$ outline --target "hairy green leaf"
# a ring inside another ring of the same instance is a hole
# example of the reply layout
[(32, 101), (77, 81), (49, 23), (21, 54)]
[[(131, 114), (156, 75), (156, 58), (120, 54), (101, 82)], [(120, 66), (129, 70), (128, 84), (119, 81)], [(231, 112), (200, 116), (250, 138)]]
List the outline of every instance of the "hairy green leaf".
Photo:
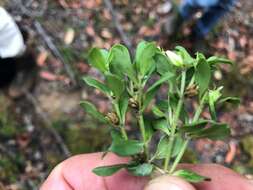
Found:
[(142, 142), (135, 140), (129, 140), (115, 141), (115, 139), (112, 143), (112, 144), (108, 150), (120, 156), (125, 157), (134, 155), (142, 152), (144, 144)]
[(155, 96), (160, 87), (160, 85), (159, 85), (155, 87), (150, 90), (148, 90), (145, 94), (143, 102), (143, 110), (146, 109), (151, 101)]
[(207, 63), (211, 65), (220, 64), (233, 64), (233, 62), (231, 60), (215, 56), (211, 56), (213, 57), (209, 57), (207, 60)]
[(125, 85), (124, 80), (117, 76), (118, 75), (110, 74), (106, 74), (105, 79), (106, 77), (106, 83), (107, 85), (111, 90), (115, 96), (119, 98), (124, 91), (125, 89)]
[(116, 164), (118, 165), (103, 166), (94, 168), (92, 171), (94, 173), (99, 176), (110, 176), (119, 171), (120, 169), (128, 167), (127, 166), (127, 164)]
[(136, 64), (137, 68), (142, 76), (145, 76), (149, 71), (151, 69), (153, 64), (155, 64), (154, 60), (153, 58), (157, 51), (157, 48), (154, 43), (150, 42), (141, 42), (138, 47), (137, 49), (136, 56)]
[(80, 105), (86, 112), (87, 113), (92, 116), (96, 119), (97, 119), (102, 122), (107, 123), (107, 121), (102, 113), (99, 112), (94, 105), (87, 101), (82, 101), (81, 100)]
[(158, 86), (159, 86), (163, 83), (167, 81), (171, 78), (174, 77), (174, 74), (173, 74), (169, 72), (167, 73), (166, 73), (163, 75), (162, 75), (160, 79), (155, 82), (152, 86), (148, 88), (147, 92), (150, 91), (151, 91)]
[(127, 92), (124, 92), (121, 96), (119, 100), (119, 105), (121, 117), (123, 120), (124, 122), (125, 120), (126, 114), (128, 107), (129, 96), (128, 96)]
[(210, 64), (207, 64), (205, 60), (201, 60), (197, 65), (195, 71), (195, 80), (199, 87), (199, 90), (201, 97), (203, 94), (208, 88), (210, 82), (211, 76), (211, 69), (209, 65)]
[(236, 97), (228, 97), (220, 99), (218, 103), (221, 104), (225, 103), (229, 103), (237, 105), (240, 104), (240, 100), (241, 102), (240, 98)]
[(178, 170), (173, 173), (173, 176), (177, 176), (182, 178), (186, 180), (187, 181), (194, 183), (197, 183), (205, 181), (209, 181), (212, 180), (208, 177), (200, 175), (192, 171), (181, 169), (182, 170)]
[(92, 48), (89, 53), (88, 56), (89, 63), (94, 67), (98, 69), (99, 70), (104, 73), (104, 72), (108, 71), (108, 67), (107, 58), (106, 50), (104, 50), (97, 48)]
[(194, 139), (204, 138), (208, 138), (212, 140), (223, 140), (229, 136), (230, 134), (230, 129), (228, 125), (227, 124), (219, 123), (215, 123), (210, 125), (212, 126), (208, 128), (201, 128), (198, 130), (189, 133), (189, 136)]
[(89, 77), (84, 77), (82, 78), (84, 82), (88, 85), (92, 87), (94, 87), (101, 91), (102, 92), (107, 95), (109, 95), (111, 91), (106, 85), (99, 81), (93, 78), (88, 76)]
[(154, 168), (152, 164), (144, 163), (142, 164), (137, 165), (135, 164), (131, 165), (131, 163), (127, 168), (127, 170), (132, 174), (135, 176), (148, 176), (152, 173), (153, 169)]
[(124, 75), (128, 76), (131, 80), (136, 81), (136, 74), (134, 69), (134, 65), (131, 62), (130, 54), (129, 53), (128, 49), (124, 46), (120, 44), (116, 44), (111, 48), (110, 53), (109, 65), (110, 69), (111, 72), (121, 77), (122, 79), (124, 76)]
[(156, 159), (163, 159), (167, 156), (169, 149), (168, 151), (169, 144), (169, 140), (168, 136), (164, 135), (165, 136), (161, 137), (159, 142), (157, 146), (155, 155)]
[(183, 58), (183, 63), (184, 61), (185, 66), (193, 66), (194, 59), (193, 59), (184, 47), (180, 46), (176, 46), (175, 49), (179, 55)]
[(174, 142), (171, 156), (174, 157), (176, 157), (179, 153), (180, 152), (184, 142), (184, 140), (178, 133), (175, 137), (175, 138)]
[(165, 115), (158, 107), (154, 105), (153, 107), (152, 105), (152, 112), (153, 112), (155, 116), (160, 117), (165, 117)]
[(173, 74), (177, 73), (176, 72), (176, 67), (174, 65), (170, 64), (170, 63), (167, 56), (162, 53), (157, 53), (154, 57), (154, 59), (156, 63), (156, 67), (157, 71), (160, 75), (164, 75), (164, 74), (169, 72)]
[(154, 121), (153, 120), (153, 125), (154, 129), (158, 130), (163, 132), (169, 136), (170, 134), (170, 129), (167, 127), (169, 127), (167, 123), (166, 119), (159, 119)]

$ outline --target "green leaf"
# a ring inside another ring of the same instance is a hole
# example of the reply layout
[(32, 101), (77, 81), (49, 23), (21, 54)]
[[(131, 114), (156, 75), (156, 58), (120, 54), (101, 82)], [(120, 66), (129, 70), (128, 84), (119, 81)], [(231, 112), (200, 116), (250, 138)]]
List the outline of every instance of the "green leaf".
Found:
[(106, 83), (107, 85), (111, 90), (115, 96), (119, 98), (124, 91), (125, 89), (125, 85), (124, 80), (120, 78), (116, 75), (112, 74), (106, 74), (105, 79), (106, 77)]
[(143, 112), (145, 108), (146, 109), (151, 101), (153, 99), (160, 87), (160, 85), (156, 86), (157, 87), (150, 89), (152, 90), (148, 90), (145, 94), (145, 96), (143, 102), (143, 110), (142, 110)]
[(145, 138), (147, 142), (151, 142), (149, 141), (151, 140), (154, 133), (155, 132), (152, 125), (152, 121), (149, 119), (145, 117), (144, 119), (145, 131)]
[(94, 87), (101, 91), (102, 92), (107, 95), (109, 95), (111, 91), (106, 85), (99, 81), (93, 78), (88, 76), (89, 77), (84, 77), (82, 78), (84, 82), (88, 85), (92, 87)]
[(155, 129), (163, 132), (169, 136), (170, 134), (170, 129), (167, 127), (169, 127), (167, 123), (166, 119), (158, 119), (160, 120), (153, 121), (153, 128)]
[(152, 112), (153, 112), (155, 116), (160, 117), (165, 117), (165, 115), (158, 107), (154, 105), (153, 107), (152, 105)]
[(134, 140), (124, 140), (120, 141), (113, 141), (112, 145), (110, 146), (109, 151), (110, 151), (120, 156), (125, 157), (130, 156), (143, 152), (143, 148), (144, 144), (142, 142)]
[(124, 93), (123, 93), (119, 100), (119, 105), (121, 117), (123, 120), (124, 121), (125, 121), (126, 113), (128, 108), (128, 104), (129, 98), (128, 94), (126, 92)]
[(207, 124), (212, 122), (213, 121), (201, 119), (195, 122), (193, 122), (189, 124), (185, 124), (183, 128), (185, 127), (186, 128), (190, 128), (203, 127), (207, 125)]
[(166, 73), (157, 81), (149, 88), (148, 89), (145, 94), (145, 97), (143, 103), (143, 110), (147, 107), (156, 94), (160, 87), (162, 83), (163, 83), (168, 80), (174, 76), (173, 74), (168, 72), (169, 73)]
[(145, 49), (148, 43), (149, 42), (143, 41), (142, 41), (138, 43), (136, 50), (135, 60), (136, 62), (140, 61), (143, 50)]
[(124, 75), (128, 76), (130, 79), (136, 82), (136, 74), (134, 69), (134, 65), (131, 62), (130, 54), (129, 53), (128, 49), (124, 46), (120, 44), (117, 44), (113, 46), (110, 51), (110, 62), (109, 60), (110, 71), (115, 74), (121, 77), (124, 77)]
[(197, 183), (205, 181), (209, 181), (212, 180), (208, 177), (200, 175), (192, 171), (181, 169), (182, 170), (178, 170), (173, 173), (173, 176), (177, 176), (182, 178), (192, 183)]
[(208, 88), (210, 82), (211, 76), (211, 69), (209, 65), (210, 64), (207, 64), (205, 60), (201, 60), (196, 67), (195, 72), (195, 80), (199, 87), (200, 96), (202, 96), (202, 95)]
[(184, 47), (180, 46), (176, 46), (175, 49), (180, 56), (181, 54), (181, 56), (183, 59), (184, 64), (187, 66), (192, 66), (194, 61), (194, 60), (187, 51)]
[(209, 108), (211, 115), (211, 116), (213, 120), (217, 120), (216, 111), (215, 107), (216, 103), (221, 96), (222, 96), (221, 91), (223, 87), (220, 87), (214, 90), (209, 90), (208, 95), (208, 100)]
[(214, 90), (209, 90), (208, 96), (209, 100), (209, 101), (211, 104), (215, 104), (221, 96), (222, 96), (221, 91), (223, 88), (224, 87), (220, 87)]
[(221, 104), (225, 103), (229, 103), (237, 105), (240, 104), (240, 100), (241, 102), (240, 98), (236, 97), (228, 97), (220, 99), (218, 103)]
[(99, 112), (94, 105), (87, 101), (82, 101), (81, 100), (80, 105), (86, 112), (87, 113), (96, 119), (97, 119), (102, 122), (107, 123), (107, 121), (102, 113)]
[[(156, 159), (162, 159), (166, 158), (167, 155), (169, 150), (168, 148), (169, 142), (169, 137), (167, 136), (163, 136), (160, 141), (157, 147), (157, 150), (155, 154)], [(181, 136), (177, 135), (176, 134), (175, 138), (171, 154), (171, 157), (173, 157), (177, 156), (181, 149), (184, 142), (184, 141)]]
[(104, 72), (108, 71), (107, 57), (105, 56), (108, 54), (104, 53), (107, 51), (105, 50), (104, 50), (97, 48), (92, 48), (89, 53), (88, 56), (89, 63), (94, 67), (98, 69), (99, 70), (104, 73)]
[(164, 159), (168, 153), (169, 149), (168, 151), (169, 144), (169, 140), (168, 136), (164, 135), (166, 136), (161, 137), (161, 138), (157, 146), (157, 147), (155, 155), (156, 159)]
[(173, 74), (169, 72), (167, 73), (166, 73), (163, 75), (162, 75), (160, 79), (155, 82), (152, 86), (148, 88), (147, 92), (150, 91), (152, 91), (154, 89), (158, 86), (159, 86), (163, 83), (169, 80), (170, 78), (174, 77), (174, 74)]
[(153, 169), (154, 168), (152, 164), (144, 163), (143, 164), (135, 165), (137, 164), (132, 165), (130, 164), (127, 168), (128, 171), (135, 176), (148, 176), (152, 173)]
[(156, 107), (157, 105), (158, 109), (162, 110), (161, 111), (166, 113), (168, 110), (168, 101), (166, 100), (161, 100), (157, 103)]
[(181, 136), (177, 134), (175, 137), (174, 143), (172, 151), (172, 155), (170, 156), (175, 157), (180, 153), (178, 152), (180, 152), (184, 142), (184, 140)]
[(233, 62), (231, 60), (215, 56), (211, 56), (213, 57), (209, 57), (207, 60), (207, 63), (211, 65), (220, 64), (233, 64)]
[(212, 140), (223, 140), (228, 137), (230, 136), (230, 129), (228, 125), (227, 124), (219, 123), (214, 123), (216, 124), (212, 124), (211, 127), (207, 128), (201, 128), (200, 130), (193, 132), (189, 133), (189, 136), (194, 139), (204, 138), (208, 138)]
[(121, 132), (117, 129), (115, 128), (113, 128), (110, 133), (111, 135), (112, 140), (115, 141), (123, 141), (124, 139), (122, 136)]
[(99, 176), (110, 176), (117, 172), (121, 169), (127, 167), (127, 164), (116, 164), (118, 165), (103, 166), (94, 168), (92, 171), (94, 173)]
[(156, 67), (157, 71), (160, 75), (164, 75), (164, 74), (169, 72), (175, 75), (176, 71), (176, 67), (174, 65), (170, 64), (169, 60), (168, 60), (167, 56), (161, 53), (157, 53), (154, 57), (154, 59), (156, 63)]
[(149, 42), (142, 42), (138, 45), (136, 53), (136, 64), (137, 68), (139, 71), (141, 75), (141, 76), (145, 76), (149, 71), (152, 67), (153, 64), (155, 63), (153, 58), (157, 51), (157, 46), (156, 48), (155, 43)]

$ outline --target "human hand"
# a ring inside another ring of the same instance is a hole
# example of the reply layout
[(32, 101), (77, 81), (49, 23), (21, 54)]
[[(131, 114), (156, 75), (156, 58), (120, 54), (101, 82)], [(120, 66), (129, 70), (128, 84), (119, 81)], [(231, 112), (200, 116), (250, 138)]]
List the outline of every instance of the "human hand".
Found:
[(198, 184), (194, 184), (194, 187), (189, 183), (179, 178), (166, 176), (160, 177), (149, 183), (147, 178), (143, 177), (136, 177), (132, 176), (123, 170), (109, 177), (99, 177), (92, 173), (92, 169), (99, 166), (123, 163), (127, 162), (129, 159), (120, 158), (113, 154), (109, 154), (101, 161), (101, 153), (94, 153), (92, 154), (85, 154), (72, 157), (59, 164), (51, 173), (40, 189), (41, 190), (120, 190), (142, 190), (148, 182), (145, 190), (253, 190), (253, 184), (248, 180), (231, 170), (219, 165), (213, 164), (198, 164), (194, 165), (190, 164), (183, 164), (179, 166), (182, 168), (190, 169), (202, 175), (210, 177), (213, 180), (209, 182), (203, 182)]

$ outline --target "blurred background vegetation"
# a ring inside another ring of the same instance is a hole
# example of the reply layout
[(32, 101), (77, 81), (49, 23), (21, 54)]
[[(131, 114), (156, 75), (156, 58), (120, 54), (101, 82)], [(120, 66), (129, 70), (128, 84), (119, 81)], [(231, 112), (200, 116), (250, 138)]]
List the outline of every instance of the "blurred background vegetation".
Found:
[[(165, 0), (112, 0), (113, 10), (108, 9), (108, 5), (102, 0), (87, 0), (83, 1), (77, 0), (0, 0), (0, 5), (5, 7), (13, 16), (19, 25), (28, 32), (29, 38), (27, 44), (33, 56), (38, 68), (34, 86), (32, 91), (26, 92), (22, 98), (12, 99), (5, 93), (6, 89), (0, 90), (0, 189), (11, 190), (37, 189), (39, 185), (45, 178), (54, 166), (71, 155), (100, 151), (106, 148), (111, 143), (107, 128), (84, 113), (79, 106), (79, 101), (87, 98), (95, 103), (100, 111), (105, 113), (109, 109), (107, 100), (99, 93), (89, 88), (80, 82), (80, 77), (88, 74), (100, 77), (98, 72), (90, 68), (87, 61), (87, 54), (89, 49), (94, 46), (105, 48), (110, 48), (113, 43), (126, 43), (130, 46), (135, 47), (136, 43), (143, 39), (156, 41), (162, 48), (172, 48), (178, 44), (191, 50), (192, 46), (188, 38), (190, 25), (185, 27), (175, 40), (162, 35), (161, 28), (162, 23), (170, 13)], [(227, 57), (236, 63), (232, 68), (224, 67), (215, 73), (214, 80), (219, 84), (224, 84), (226, 94), (241, 97), (241, 105), (237, 107), (227, 107), (219, 110), (219, 120), (229, 123), (232, 128), (232, 137), (225, 142), (204, 140), (193, 142), (184, 157), (185, 161), (194, 163), (199, 162), (214, 162), (230, 167), (239, 172), (250, 177), (253, 173), (253, 77), (252, 73), (253, 67), (253, 16), (252, 12), (253, 1), (239, 0), (232, 12), (215, 29), (208, 37), (208, 53)], [(131, 122), (127, 130), (131, 131)], [(26, 59), (28, 65), (32, 60)], [(119, 30), (123, 30), (123, 34), (119, 34)]]

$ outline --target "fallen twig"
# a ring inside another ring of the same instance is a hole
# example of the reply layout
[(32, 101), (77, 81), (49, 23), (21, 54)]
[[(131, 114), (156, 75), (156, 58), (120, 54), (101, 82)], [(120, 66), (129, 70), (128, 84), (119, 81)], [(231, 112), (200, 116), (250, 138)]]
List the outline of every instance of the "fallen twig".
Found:
[(75, 74), (71, 67), (69, 65), (64, 59), (59, 51), (52, 41), (50, 37), (51, 36), (48, 36), (46, 32), (43, 28), (41, 24), (37, 21), (35, 19), (34, 24), (35, 28), (40, 35), (44, 40), (46, 44), (48, 47), (52, 52), (63, 64), (67, 73), (74, 85), (78, 84), (77, 83), (75, 76)]
[(34, 96), (29, 92), (26, 91), (24, 92), (27, 99), (28, 100), (31, 102), (34, 107), (37, 114), (40, 117), (47, 128), (47, 129), (54, 137), (56, 141), (59, 145), (61, 148), (65, 158), (67, 158), (71, 156), (71, 154), (68, 148), (64, 142), (62, 138), (59, 134), (55, 129), (51, 127), (52, 125), (51, 121), (47, 118), (49, 118), (47, 114), (42, 110)]
[(33, 23), (35, 28), (38, 33), (43, 39), (48, 47), (54, 55), (55, 56), (63, 63), (65, 70), (69, 77), (71, 81), (74, 86), (78, 84), (77, 80), (76, 79), (75, 74), (73, 70), (70, 66), (62, 56), (58, 49), (54, 44), (51, 38), (44, 29), (43, 26), (33, 17), (41, 16), (45, 13), (48, 4), (46, 0), (44, 3), (43, 9), (42, 7), (41, 10), (35, 13), (31, 13), (32, 11), (28, 8), (27, 8), (25, 4), (24, 4), (19, 0), (13, 0), (13, 2), (15, 2), (16, 9), (19, 10), (20, 10), (21, 14), (30, 17), (33, 21)]
[[(133, 49), (132, 46), (131, 40), (128, 38), (123, 29), (119, 21), (115, 10), (114, 9), (112, 4), (110, 0), (104, 0), (105, 4), (107, 8), (110, 12), (112, 16), (112, 19), (117, 30), (119, 34), (122, 39), (123, 43), (127, 46), (130, 51)], [(132, 51), (131, 53), (133, 53)]]

